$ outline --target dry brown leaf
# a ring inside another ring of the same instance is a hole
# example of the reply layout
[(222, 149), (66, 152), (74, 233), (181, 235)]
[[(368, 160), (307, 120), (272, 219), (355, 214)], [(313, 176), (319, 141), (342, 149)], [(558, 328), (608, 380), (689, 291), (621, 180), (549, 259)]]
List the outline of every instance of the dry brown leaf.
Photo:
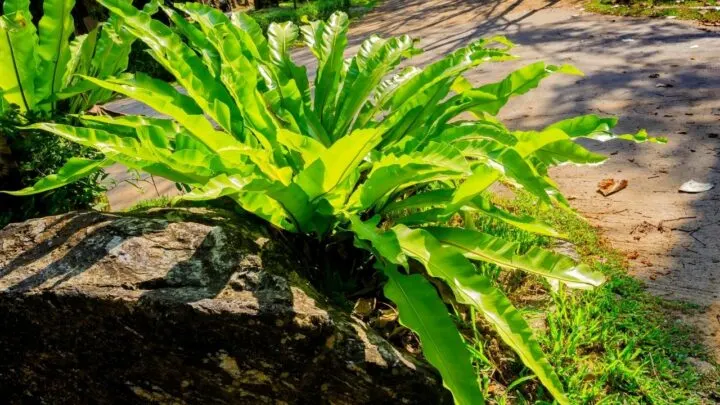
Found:
[(376, 298), (361, 298), (356, 301), (353, 311), (353, 314), (365, 318), (369, 316), (374, 311), (376, 303)]
[(598, 183), (598, 187), (597, 191), (605, 197), (609, 196), (622, 190), (626, 188), (628, 184), (628, 181), (623, 179), (624, 180), (617, 181), (614, 179), (604, 179)]

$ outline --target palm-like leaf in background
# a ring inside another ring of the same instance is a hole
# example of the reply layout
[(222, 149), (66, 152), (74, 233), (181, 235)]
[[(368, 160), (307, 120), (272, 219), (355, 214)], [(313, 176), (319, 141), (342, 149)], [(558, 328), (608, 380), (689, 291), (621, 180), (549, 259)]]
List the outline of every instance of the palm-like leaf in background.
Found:
[[(107, 101), (113, 93), (105, 89), (89, 85), (76, 75), (86, 75), (98, 78), (107, 78), (122, 73), (127, 67), (131, 47), (136, 38), (123, 28), (120, 20), (111, 14), (110, 19), (87, 34), (73, 37), (75, 28), (71, 13), (75, 0), (47, 0), (43, 2), (43, 14), (37, 28), (33, 25), (29, 2), (25, 0), (6, 0), (3, 5), (4, 15), (0, 16), (0, 97), (0, 114), (6, 105), (17, 105), (21, 113), (46, 111), (65, 112), (78, 112), (86, 110), (96, 104)], [(158, 1), (151, 1), (145, 7), (145, 12), (154, 13), (157, 9)], [(59, 100), (66, 100), (67, 106), (60, 111), (57, 106)]]
[(35, 27), (30, 23), (29, 13), (19, 11), (0, 16), (0, 87), (5, 103), (18, 105), (22, 112), (33, 107), (36, 103), (35, 86), (35, 48), (31, 38), (35, 37)]

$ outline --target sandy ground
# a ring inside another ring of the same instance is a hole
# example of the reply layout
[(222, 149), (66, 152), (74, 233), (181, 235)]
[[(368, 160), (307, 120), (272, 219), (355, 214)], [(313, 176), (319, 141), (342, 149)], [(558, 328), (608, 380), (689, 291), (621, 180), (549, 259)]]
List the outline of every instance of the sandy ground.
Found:
[[(629, 132), (645, 127), (654, 135), (669, 137), (668, 145), (633, 144), (617, 141), (604, 144), (587, 143), (592, 149), (610, 155), (611, 159), (601, 167), (558, 167), (553, 174), (575, 208), (600, 227), (613, 246), (627, 254), (633, 274), (646, 282), (650, 291), (664, 298), (685, 300), (703, 306), (703, 313), (686, 319), (699, 327), (705, 340), (720, 360), (720, 182), (720, 32), (686, 23), (668, 20), (649, 20), (592, 15), (571, 2), (438, 0), (388, 0), (352, 28), (351, 45), (356, 47), (365, 35), (374, 32), (383, 35), (409, 34), (421, 38), (425, 53), (417, 61), (426, 62), (480, 37), (502, 33), (519, 45), (515, 52), (521, 60), (483, 66), (468, 77), (477, 84), (498, 80), (514, 68), (539, 60), (557, 64), (571, 63), (585, 71), (586, 77), (553, 77), (545, 80), (541, 88), (511, 102), (501, 115), (507, 124), (517, 129), (538, 128), (563, 118), (588, 113), (621, 116), (620, 130)], [(125, 183), (109, 193), (112, 207), (121, 209), (144, 197)], [(630, 186), (609, 198), (596, 193), (597, 183), (604, 178), (626, 179)], [(689, 179), (719, 184), (714, 190), (700, 194), (679, 194), (678, 187)], [(297, 55), (298, 62), (312, 65), (312, 58), (304, 51)], [(147, 183), (145, 197), (155, 196), (155, 188)], [(161, 193), (174, 189), (172, 185), (158, 183)], [(127, 111), (128, 105), (118, 105), (115, 110)]]

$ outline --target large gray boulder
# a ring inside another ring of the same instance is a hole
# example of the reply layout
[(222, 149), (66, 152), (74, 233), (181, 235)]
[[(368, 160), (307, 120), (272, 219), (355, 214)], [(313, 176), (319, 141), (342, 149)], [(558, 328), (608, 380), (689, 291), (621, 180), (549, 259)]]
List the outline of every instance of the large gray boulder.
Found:
[(404, 355), (353, 317), (333, 308), (294, 271), (299, 265), (288, 248), (272, 240), (265, 229), (251, 220), (180, 210), (162, 210), (138, 218), (87, 211), (11, 224), (0, 232), (0, 396), (2, 404), (152, 404), (318, 404), (443, 403), (450, 399), (435, 374), (429, 367)]

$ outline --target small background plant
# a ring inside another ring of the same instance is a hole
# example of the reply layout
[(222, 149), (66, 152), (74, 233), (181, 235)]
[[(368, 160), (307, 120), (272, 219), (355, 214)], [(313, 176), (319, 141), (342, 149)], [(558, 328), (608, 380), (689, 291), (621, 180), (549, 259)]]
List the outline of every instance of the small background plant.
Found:
[[(88, 86), (77, 74), (103, 78), (120, 74), (127, 68), (132, 47), (136, 39), (123, 28), (121, 20), (111, 15), (106, 22), (96, 25), (95, 14), (102, 14), (87, 1), (81, 4), (87, 19), (76, 25), (72, 13), (75, 2), (71, 0), (50, 0), (39, 2), (8, 0), (3, 3), (3, 14), (0, 18), (0, 134), (3, 152), (0, 173), (0, 188), (25, 187), (58, 170), (71, 157), (95, 158), (99, 155), (95, 150), (33, 130), (22, 129), (22, 126), (41, 121), (71, 122), (73, 118), (68, 114), (81, 112), (110, 99), (114, 92)], [(28, 199), (20, 199), (9, 196), (0, 197), (0, 204), (3, 208), (0, 218), (0, 227), (11, 221), (18, 221), (33, 217), (89, 208), (102, 201), (104, 189), (98, 181), (105, 177), (101, 171), (65, 190), (57, 190)], [(146, 12), (154, 13), (158, 3), (146, 4)], [(83, 27), (87, 33), (78, 35), (77, 27)]]

